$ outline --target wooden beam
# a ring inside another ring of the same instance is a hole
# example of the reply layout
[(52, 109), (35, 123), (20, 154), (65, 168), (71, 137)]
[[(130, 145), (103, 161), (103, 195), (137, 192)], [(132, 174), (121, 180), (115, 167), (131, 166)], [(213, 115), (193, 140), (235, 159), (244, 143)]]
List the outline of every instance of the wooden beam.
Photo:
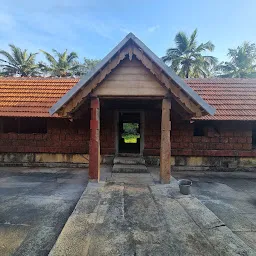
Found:
[(170, 80), (168, 76), (159, 69), (157, 65), (153, 62), (137, 47), (133, 45), (129, 45), (120, 51), (111, 61), (80, 91), (74, 97), (70, 102), (68, 102), (61, 112), (61, 115), (66, 116), (73, 113), (88, 97), (88, 95), (92, 94), (95, 90), (101, 83), (112, 70), (128, 55), (129, 59), (131, 60), (133, 55), (135, 55), (137, 59), (141, 61), (144, 65), (155, 77), (159, 81), (160, 81), (163, 87), (170, 90), (172, 94), (179, 103), (184, 106), (185, 110), (190, 110), (196, 117), (200, 117), (202, 114), (202, 112), (199, 105), (198, 107), (193, 100), (175, 84)]
[(179, 101), (183, 104), (194, 113), (198, 117), (202, 115), (201, 112), (200, 108), (189, 98), (189, 96), (184, 93), (179, 87), (172, 83), (168, 77), (149, 59), (146, 55), (144, 55), (142, 51), (136, 47), (133, 48), (134, 54), (155, 76), (159, 81), (163, 83), (166, 88), (170, 89), (170, 90), (175, 97), (176, 100)]
[(89, 179), (99, 181), (100, 177), (100, 103), (98, 98), (92, 98), (91, 101), (91, 110), (90, 131), (90, 136), (89, 155)]
[(108, 65), (104, 67), (98, 75), (94, 78), (80, 91), (74, 97), (67, 105), (64, 109), (62, 115), (67, 116), (70, 112), (74, 112), (83, 102), (88, 96), (98, 85), (98, 84), (102, 82), (105, 78), (126, 56), (129, 52), (129, 48), (125, 47), (120, 53), (120, 54), (115, 57)]
[(167, 184), (170, 182), (170, 175), (171, 165), (170, 167), (171, 161), (171, 149), (170, 132), (171, 128), (170, 115), (171, 103), (170, 99), (169, 99), (164, 98), (162, 102), (162, 109), (161, 130), (161, 137), (160, 158), (160, 179), (162, 183)]

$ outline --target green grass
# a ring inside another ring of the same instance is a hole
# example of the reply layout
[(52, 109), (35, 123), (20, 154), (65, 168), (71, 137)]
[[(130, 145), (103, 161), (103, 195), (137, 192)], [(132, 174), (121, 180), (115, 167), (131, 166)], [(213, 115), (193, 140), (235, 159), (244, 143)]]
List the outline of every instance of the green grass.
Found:
[(128, 135), (123, 135), (122, 138), (124, 138), (124, 142), (127, 143), (137, 143), (137, 139), (140, 138), (140, 135), (136, 135), (130, 134)]

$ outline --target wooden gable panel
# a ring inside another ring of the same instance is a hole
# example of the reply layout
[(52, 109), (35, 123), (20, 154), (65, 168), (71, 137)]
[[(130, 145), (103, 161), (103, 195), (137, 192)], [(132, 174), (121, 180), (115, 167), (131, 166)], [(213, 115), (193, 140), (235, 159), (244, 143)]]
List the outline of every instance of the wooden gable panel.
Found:
[(158, 96), (163, 96), (167, 94), (167, 89), (162, 86), (156, 79), (152, 73), (138, 60), (137, 60), (134, 55), (132, 61), (126, 59), (119, 64), (116, 69), (114, 69), (98, 87), (93, 94), (96, 96)]

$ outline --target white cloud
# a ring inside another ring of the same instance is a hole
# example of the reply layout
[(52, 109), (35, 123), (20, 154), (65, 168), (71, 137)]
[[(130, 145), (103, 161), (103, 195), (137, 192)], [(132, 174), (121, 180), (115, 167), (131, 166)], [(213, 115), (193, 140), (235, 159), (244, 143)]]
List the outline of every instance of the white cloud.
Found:
[(147, 31), (151, 33), (152, 33), (159, 29), (161, 27), (159, 25), (155, 25), (155, 26), (148, 27)]
[(92, 1), (76, 0), (44, 0), (44, 3), (39, 6), (32, 0), (24, 0), (22, 5), (20, 5), (20, 0), (13, 0), (0, 7), (0, 49), (9, 50), (8, 44), (12, 43), (23, 49), (29, 49), (30, 52), (38, 52), (39, 48), (50, 52), (52, 48), (62, 51), (66, 49), (81, 52), (80, 56), (90, 56), (90, 48), (94, 50), (94, 46), (91, 47), (91, 40), (106, 40), (107, 45), (115, 41), (116, 35), (120, 33), (129, 34), (130, 30), (129, 24), (125, 24), (117, 17), (106, 14), (102, 15), (101, 10), (96, 2)]

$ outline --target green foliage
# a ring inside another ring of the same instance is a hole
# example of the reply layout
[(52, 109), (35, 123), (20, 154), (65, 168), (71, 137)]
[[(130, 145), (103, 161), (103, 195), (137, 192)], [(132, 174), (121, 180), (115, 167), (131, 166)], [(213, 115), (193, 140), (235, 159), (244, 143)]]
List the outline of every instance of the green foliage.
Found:
[(138, 128), (139, 128), (139, 124), (137, 123), (123, 123), (123, 128), (124, 134), (137, 134)]
[(45, 56), (48, 62), (48, 64), (41, 62), (39, 64), (41, 70), (46, 73), (50, 74), (51, 76), (62, 77), (66, 77), (74, 75), (79, 69), (80, 65), (75, 61), (79, 58), (75, 52), (68, 53), (66, 49), (63, 53), (57, 51), (57, 50), (53, 49), (53, 55), (45, 51), (41, 50), (40, 50)]
[[(212, 52), (214, 48), (213, 42), (197, 43), (197, 30), (196, 28), (190, 36), (182, 32), (178, 32), (174, 38), (176, 47), (167, 49), (166, 55), (162, 57), (163, 61), (171, 66), (178, 75), (183, 78), (197, 78), (213, 76), (223, 77), (244, 78), (256, 78), (256, 45), (253, 43), (246, 42), (234, 49), (228, 49), (228, 55), (230, 61), (222, 62), (217, 65), (217, 58), (210, 55), (206, 55), (205, 52)], [(0, 76), (42, 76), (40, 75), (59, 77), (82, 76), (92, 70), (101, 60), (84, 58), (83, 63), (79, 62), (77, 53), (73, 52), (67, 53), (69, 51), (59, 52), (53, 48), (52, 54), (42, 50), (40, 50), (44, 55), (46, 59), (46, 63), (42, 62), (36, 62), (36, 57), (38, 53), (29, 53), (26, 49), (24, 50), (10, 43), (10, 52), (2, 50), (0, 50)], [(129, 127), (127, 129), (131, 131), (135, 128)]]
[(84, 64), (83, 64), (85, 69), (85, 73), (86, 73), (95, 67), (101, 60), (95, 59), (90, 59), (84, 58)]
[(127, 135), (123, 135), (122, 138), (124, 138), (124, 142), (127, 143), (137, 143), (137, 139), (140, 138), (140, 135), (128, 134)]
[(214, 45), (209, 41), (205, 43), (198, 44), (196, 40), (197, 36), (197, 29), (193, 31), (193, 32), (189, 38), (184, 32), (178, 32), (175, 37), (176, 48), (171, 48), (167, 49), (166, 54), (163, 58), (162, 56), (163, 61), (170, 65), (179, 76), (183, 78), (196, 77), (196, 78), (201, 77), (206, 77), (210, 76), (212, 68), (216, 65), (218, 59), (212, 56), (203, 55), (203, 52), (208, 51), (214, 51)]
[(77, 71), (76, 70), (76, 75), (81, 76), (81, 75), (85, 75), (86, 74), (96, 66), (101, 60), (95, 59), (90, 59), (84, 58), (84, 63), (80, 64), (78, 63), (76, 64), (79, 64), (79, 67)]
[(24, 77), (29, 76), (34, 76), (39, 75), (39, 72), (38, 65), (35, 60), (38, 53), (28, 53), (26, 49), (22, 50), (11, 43), (9, 46), (11, 50), (11, 53), (6, 52), (8, 51), (0, 50), (0, 66), (1, 70), (0, 74), (2, 75), (9, 76), (19, 75)]
[(227, 56), (229, 57), (230, 61), (226, 62), (222, 62), (218, 65), (216, 69), (217, 71), (217, 75), (221, 77), (243, 78), (249, 78), (256, 77), (256, 45), (253, 43), (245, 42), (240, 46), (239, 46), (235, 49), (228, 49), (228, 53)]
[(139, 125), (138, 123), (123, 123), (123, 130), (122, 137), (124, 138), (124, 142), (127, 143), (137, 143), (137, 139), (141, 137), (140, 136), (138, 133)]

